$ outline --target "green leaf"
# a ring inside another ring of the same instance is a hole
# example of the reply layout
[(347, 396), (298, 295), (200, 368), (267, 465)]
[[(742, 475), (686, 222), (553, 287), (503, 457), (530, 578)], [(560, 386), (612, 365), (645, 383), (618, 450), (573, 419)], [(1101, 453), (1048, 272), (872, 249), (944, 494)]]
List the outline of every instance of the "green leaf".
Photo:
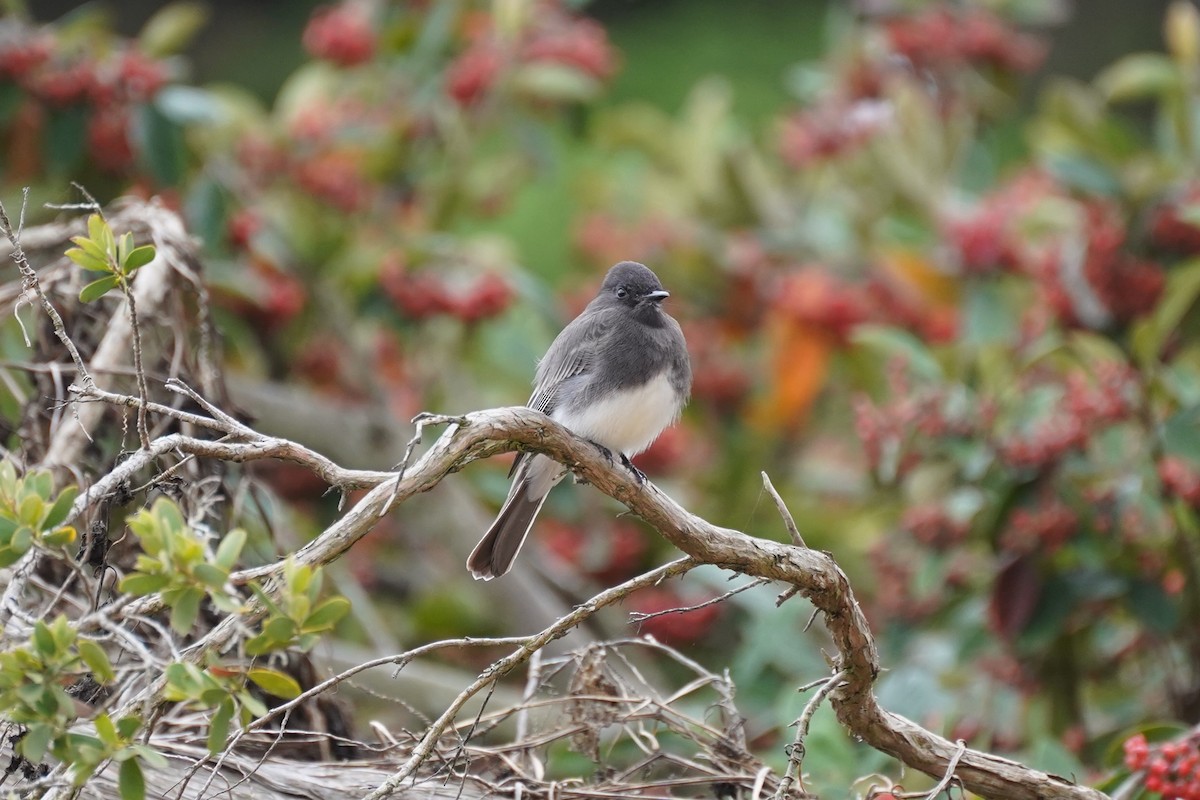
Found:
[(1158, 96), (1178, 89), (1181, 85), (1181, 75), (1177, 66), (1167, 56), (1157, 53), (1137, 53), (1123, 57), (1102, 72), (1096, 79), (1095, 84), (1110, 102), (1121, 102)]
[(109, 260), (109, 255), (98, 241), (94, 240), (88, 236), (75, 236), (69, 240), (75, 244), (94, 260), (100, 262), (103, 266), (101, 271), (111, 271), (111, 264)]
[(115, 679), (115, 674), (105, 651), (94, 641), (81, 637), (77, 642), (77, 646), (81, 658), (92, 672), (95, 679), (101, 683), (109, 683)]
[(42, 500), (48, 500), (53, 491), (53, 476), (46, 470), (37, 470), (27, 474), (24, 483), (26, 488), (39, 496)]
[(247, 711), (255, 718), (261, 717), (267, 714), (267, 709), (263, 702), (248, 691), (242, 691), (238, 696), (243, 708)]
[(116, 726), (119, 733), (123, 739), (128, 740), (132, 738), (142, 726), (142, 719), (135, 715), (126, 715), (116, 722)]
[(84, 160), (88, 118), (90, 113), (88, 108), (81, 104), (55, 110), (49, 114), (42, 137), (43, 153), (43, 162), (48, 172), (56, 178), (69, 175), (76, 171)]
[(282, 616), (278, 616), (270, 619), (264, 624), (263, 633), (275, 641), (281, 643), (287, 643), (294, 637), (297, 631), (297, 626), (295, 621), (288, 617)]
[(1096, 159), (1076, 154), (1050, 154), (1044, 160), (1045, 166), (1057, 179), (1069, 187), (1088, 193), (1106, 196), (1118, 196), (1123, 188), (1118, 177), (1110, 167)]
[(248, 673), (248, 678), (266, 692), (277, 697), (287, 700), (297, 697), (302, 691), (298, 683), (290, 676), (272, 669), (259, 667), (250, 669)]
[(77, 530), (72, 526), (61, 526), (48, 533), (43, 535), (43, 544), (49, 547), (60, 547), (68, 545), (75, 541), (77, 537)]
[(1191, 260), (1172, 269), (1168, 274), (1161, 301), (1152, 315), (1143, 324), (1148, 328), (1147, 333), (1135, 332), (1146, 338), (1135, 340), (1139, 356), (1145, 364), (1157, 358), (1168, 337), (1177, 329), (1187, 313), (1195, 305), (1200, 293), (1200, 260)]
[(187, 530), (187, 525), (177, 504), (173, 501), (165, 497), (161, 497), (156, 500), (151, 509), (152, 517), (159, 525), (163, 533), (180, 533)]
[(47, 529), (57, 527), (65, 521), (78, 494), (79, 490), (77, 486), (68, 486), (57, 497), (51, 509), (47, 514), (43, 522), (43, 528)]
[(210, 754), (216, 755), (223, 750), (227, 739), (234, 710), (234, 704), (232, 698), (226, 698), (218, 707), (212, 718), (207, 743)]
[(1179, 609), (1158, 583), (1145, 580), (1134, 580), (1130, 584), (1126, 599), (1130, 609), (1139, 620), (1151, 630), (1159, 634), (1168, 634), (1175, 630), (1179, 621)]
[(166, 769), (169, 765), (168, 760), (162, 755), (151, 747), (141, 744), (136, 744), (131, 747), (137, 754), (140, 759), (146, 762), (148, 766), (161, 770)]
[(87, 284), (81, 291), (79, 296), (80, 302), (89, 303), (101, 297), (118, 285), (120, 281), (120, 277), (116, 275), (110, 275)]
[(140, 596), (147, 595), (159, 591), (170, 583), (169, 576), (158, 574), (148, 574), (136, 573), (123, 579), (119, 587), (122, 592)]
[(16, 529), (9, 543), (9, 548), (19, 557), (29, 550), (32, 545), (34, 537), (33, 529), (26, 525), (22, 525)]
[(222, 590), (228, 578), (228, 571), (222, 569), (214, 565), (206, 563), (196, 564), (192, 571), (193, 576), (211, 589), (219, 591)]
[(171, 627), (178, 633), (183, 634), (190, 632), (199, 614), (199, 605), (205, 594), (198, 587), (189, 587), (181, 593), (179, 597), (173, 605), (170, 620)]
[(94, 213), (89, 216), (87, 223), (88, 237), (100, 250), (100, 252), (106, 255), (110, 252), (108, 244), (111, 240), (111, 231), (108, 226), (102, 215), (98, 213)]
[(565, 65), (546, 62), (537, 62), (524, 65), (514, 73), (512, 83), (517, 92), (536, 100), (558, 103), (575, 102), (586, 102), (596, 97), (602, 88), (602, 84), (594, 77), (578, 69)]
[(256, 656), (263, 655), (270, 652), (274, 649), (274, 640), (265, 634), (261, 633), (246, 641), (245, 648), (247, 654), (251, 656)]
[(112, 747), (117, 747), (121, 741), (116, 728), (111, 719), (107, 713), (100, 713), (93, 721), (98, 735), (102, 742)]
[(1200, 462), (1200, 406), (1182, 409), (1166, 420), (1161, 429), (1160, 436), (1164, 451), (1169, 454), (1182, 456), (1196, 462)]
[(160, 185), (171, 187), (178, 185), (182, 179), (186, 168), (186, 146), (181, 128), (169, 119), (158, 106), (156, 101), (142, 106), (138, 121), (142, 145), (139, 155), (142, 165)]
[(115, 260), (118, 265), (124, 266), (128, 257), (129, 252), (133, 249), (133, 241), (132, 234), (127, 232), (121, 235), (116, 241), (116, 256)]
[(35, 626), (32, 638), (37, 653), (45, 659), (53, 656), (57, 650), (55, 639), (49, 627), (43, 621), (38, 621)]
[(54, 732), (53, 726), (43, 723), (36, 723), (29, 726), (20, 743), (20, 752), (27, 760), (35, 764), (40, 762), (48, 749)]
[(151, 262), (154, 258), (156, 254), (156, 248), (152, 245), (145, 245), (135, 248), (128, 254), (123, 263), (127, 272), (131, 272)]
[(340, 597), (331, 597), (320, 603), (303, 622), (301, 628), (306, 632), (321, 631), (330, 629), (351, 610), (350, 600)]
[(119, 772), (119, 793), (122, 800), (144, 800), (146, 794), (144, 777), (140, 765), (136, 759), (128, 759), (121, 764)]
[(232, 570), (243, 549), (247, 539), (247, 532), (241, 528), (229, 531), (222, 540), (215, 557), (216, 565), (228, 572)]
[(107, 262), (98, 258), (81, 248), (72, 248), (67, 250), (65, 254), (67, 258), (83, 268), (90, 271), (105, 273), (111, 272), (111, 269)]
[(46, 503), (41, 496), (30, 494), (23, 498), (18, 509), (18, 518), (21, 523), (35, 529), (40, 529), (42, 521), (47, 511)]
[(158, 58), (177, 54), (184, 49), (206, 23), (209, 17), (209, 10), (205, 4), (198, 2), (173, 2), (156, 11), (144, 25), (137, 38), (138, 48), (150, 56)]
[(857, 329), (852, 338), (854, 343), (890, 357), (898, 356), (904, 359), (908, 366), (918, 376), (927, 380), (941, 380), (943, 376), (942, 368), (928, 347), (915, 336), (907, 331), (879, 325), (864, 325)]
[(164, 695), (168, 700), (177, 701), (191, 699), (199, 692), (200, 686), (199, 676), (194, 666), (183, 662), (176, 662), (167, 666), (164, 674), (167, 681), (167, 686)]
[(6, 546), (0, 547), (0, 568), (7, 567), (17, 562), (24, 553), (19, 553)]

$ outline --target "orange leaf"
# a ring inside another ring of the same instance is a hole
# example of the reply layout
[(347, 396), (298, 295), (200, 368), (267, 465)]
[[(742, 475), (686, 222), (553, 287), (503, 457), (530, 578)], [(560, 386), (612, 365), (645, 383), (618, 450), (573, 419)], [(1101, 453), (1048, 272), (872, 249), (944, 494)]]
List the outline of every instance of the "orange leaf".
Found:
[(770, 355), (770, 380), (766, 393), (757, 399), (751, 413), (752, 425), (763, 430), (793, 430), (802, 425), (812, 405), (825, 383), (830, 355), (835, 343), (831, 334), (809, 323), (790, 319), (782, 314), (774, 313), (767, 326), (767, 336)]
[(940, 270), (923, 254), (908, 250), (894, 249), (882, 252), (879, 259), (880, 273), (897, 289), (924, 308), (944, 308), (957, 306), (959, 299), (959, 284), (953, 277)]

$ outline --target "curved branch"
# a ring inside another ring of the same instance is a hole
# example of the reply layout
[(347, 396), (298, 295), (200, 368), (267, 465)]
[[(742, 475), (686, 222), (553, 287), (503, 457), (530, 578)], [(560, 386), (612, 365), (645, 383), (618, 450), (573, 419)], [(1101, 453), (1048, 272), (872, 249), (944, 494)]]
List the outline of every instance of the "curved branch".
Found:
[[(345, 518), (297, 553), (298, 560), (322, 564), (337, 557), (365, 533), (360, 524), (363, 514), (376, 518), (414, 494), (429, 490), (450, 473), (475, 460), (515, 448), (535, 450), (554, 457), (599, 490), (616, 499), (657, 529), (666, 539), (693, 559), (749, 575), (793, 584), (821, 612), (838, 651), (835, 668), (844, 673), (844, 683), (830, 698), (838, 717), (854, 736), (912, 767), (940, 780), (959, 751), (958, 745), (880, 707), (872, 689), (879, 672), (879, 658), (870, 629), (843, 571), (829, 554), (750, 536), (737, 530), (716, 526), (687, 511), (651, 483), (639, 484), (624, 468), (610, 465), (593, 446), (540, 413), (524, 406), (475, 412), (452, 425), (398, 481), (376, 487)], [(956, 772), (967, 790), (983, 796), (1016, 800), (1103, 800), (1105, 794), (1004, 758), (968, 749), (960, 757)]]
[[(426, 424), (451, 421), (452, 425), (405, 473), (357, 473), (347, 482), (374, 486), (344, 516), (291, 557), (301, 563), (316, 565), (332, 562), (375, 527), (379, 518), (413, 495), (430, 490), (451, 473), (476, 460), (518, 448), (544, 453), (567, 465), (578, 476), (625, 505), (696, 562), (707, 563), (756, 577), (786, 582), (803, 594), (822, 614), (837, 651), (834, 669), (842, 674), (842, 683), (829, 699), (841, 723), (866, 743), (933, 777), (942, 779), (958, 757), (955, 773), (968, 791), (984, 796), (1014, 800), (1104, 800), (1104, 794), (1010, 760), (961, 747), (880, 706), (872, 690), (881, 666), (872, 635), (847, 578), (830, 554), (794, 545), (756, 538), (739, 531), (714, 525), (687, 511), (651, 483), (639, 484), (623, 467), (610, 465), (591, 443), (579, 438), (541, 413), (522, 406), (476, 412), (460, 418), (425, 417)], [(321, 467), (326, 477), (347, 480), (347, 472), (329, 471), (329, 461), (284, 440), (218, 444), (174, 435), (153, 444), (151, 450), (176, 448), (196, 455), (237, 460), (280, 456)], [(222, 644), (233, 634), (229, 618), (189, 651), (189, 656)], [(283, 568), (279, 563), (240, 571), (230, 577), (237, 583), (275, 578)], [(372, 795), (383, 797), (398, 785), (394, 777)]]

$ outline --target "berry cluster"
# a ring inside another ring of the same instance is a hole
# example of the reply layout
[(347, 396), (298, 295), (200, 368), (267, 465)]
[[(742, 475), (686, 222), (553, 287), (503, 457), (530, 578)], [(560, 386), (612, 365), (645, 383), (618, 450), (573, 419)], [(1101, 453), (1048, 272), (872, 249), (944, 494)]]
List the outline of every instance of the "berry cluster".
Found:
[(1066, 323), (1099, 329), (1118, 323), (1126, 323), (1153, 308), (1161, 296), (1165, 283), (1165, 274), (1161, 266), (1152, 261), (1134, 256), (1126, 247), (1128, 233), (1115, 208), (1107, 204), (1096, 202), (1084, 206), (1085, 221), (1077, 242), (1065, 242), (1054, 248), (1031, 270), (1049, 304)]
[(1077, 512), (1057, 498), (1043, 498), (1035, 505), (1014, 510), (1001, 534), (1000, 545), (1005, 552), (1017, 554), (1042, 553), (1052, 553), (1075, 536), (1079, 529), (1080, 520)]
[(953, 514), (941, 503), (928, 503), (911, 506), (904, 512), (900, 526), (923, 545), (939, 551), (949, 550), (966, 541), (970, 528), (970, 520), (959, 515)]
[(14, 21), (8, 21), (0, 26), (0, 84), (16, 85), (22, 94), (16, 126), (30, 126), (23, 139), (40, 144), (44, 139), (47, 116), (65, 109), (83, 107), (87, 113), (86, 147), (92, 164), (103, 173), (125, 177), (130, 173), (136, 158), (135, 144), (131, 134), (132, 111), (139, 105), (148, 102), (166, 85), (170, 76), (165, 63), (151, 58), (127, 45), (94, 53), (71, 44), (60, 43), (49, 29), (33, 29)]
[(929, 386), (918, 389), (911, 386), (902, 361), (896, 360), (889, 364), (887, 401), (878, 405), (863, 393), (852, 400), (855, 432), (864, 449), (869, 469), (882, 479), (895, 480), (902, 477), (921, 460), (927, 448), (936, 446), (939, 439), (977, 438), (989, 429), (995, 419), (995, 408), (992, 402), (967, 393), (965, 389), (952, 390), (942, 386)]
[(797, 169), (803, 169), (823, 161), (848, 156), (858, 151), (891, 121), (889, 105), (869, 97), (845, 101), (839, 100), (819, 105), (815, 108), (794, 113), (784, 120), (779, 135), (779, 153), (786, 163)]
[(1179, 498), (1194, 508), (1200, 509), (1200, 471), (1195, 464), (1179, 456), (1165, 456), (1159, 462), (1157, 468), (1159, 478), (1167, 495)]
[(1144, 773), (1144, 785), (1147, 790), (1159, 794), (1163, 800), (1200, 800), (1200, 737), (1192, 734), (1183, 739), (1151, 745), (1143, 734), (1136, 734), (1125, 741), (1123, 747), (1125, 764), (1132, 771)]
[[(602, 83), (612, 78), (617, 68), (617, 58), (604, 28), (594, 21), (570, 14), (558, 3), (539, 4), (537, 15), (514, 36), (498, 34), (490, 17), (473, 17), (467, 31), (468, 46), (450, 63), (445, 76), (446, 94), (462, 107), (477, 106), (503, 83), (504, 76), (526, 65), (552, 65), (566, 68), (590, 80)], [(554, 100), (553, 93), (537, 99)]]
[(493, 273), (485, 273), (463, 287), (452, 287), (429, 270), (417, 272), (408, 270), (394, 260), (385, 264), (380, 277), (381, 289), (405, 317), (418, 321), (441, 315), (456, 317), (466, 323), (475, 323), (502, 313), (510, 304), (513, 297), (512, 289), (502, 278)]
[(959, 9), (936, 4), (914, 15), (899, 17), (884, 24), (887, 38), (892, 50), (920, 69), (945, 70), (977, 65), (1018, 73), (1031, 72), (1041, 64), (1046, 49), (1038, 39), (1017, 32), (1012, 26), (985, 9), (977, 7)]
[(941, 239), (947, 246), (949, 266), (964, 275), (983, 275), (1005, 272), (1025, 271), (1036, 255), (1023, 228), (1023, 220), (1048, 201), (1065, 200), (1065, 195), (1054, 179), (1042, 171), (1028, 169), (983, 197), (974, 206), (946, 211), (939, 220)]
[(1152, 244), (1167, 251), (1181, 255), (1200, 255), (1200, 221), (1195, 210), (1200, 206), (1200, 182), (1192, 181), (1186, 184), (1171, 197), (1165, 200), (1153, 209), (1148, 226), (1149, 237)]
[[(1114, 204), (1098, 201), (1079, 202), (1042, 172), (1026, 173), (981, 200), (974, 208), (946, 213), (940, 224), (951, 266), (966, 276), (1016, 272), (1031, 277), (1039, 293), (1038, 307), (1047, 307), (1067, 325), (1099, 329), (1126, 323), (1154, 308), (1165, 286), (1165, 273), (1159, 263), (1135, 254), (1130, 233)], [(1048, 202), (1077, 210), (1077, 221), (1073, 228), (1031, 238), (1026, 223)], [(1179, 237), (1185, 235), (1178, 226), (1169, 235)], [(1155, 225), (1164, 226), (1161, 216)]]
[(316, 9), (303, 32), (302, 42), (305, 50), (316, 58), (327, 60), (344, 67), (350, 67), (365, 63), (374, 57), (377, 46), (377, 39), (366, 14), (359, 5), (345, 3), (334, 6), (327, 6)]

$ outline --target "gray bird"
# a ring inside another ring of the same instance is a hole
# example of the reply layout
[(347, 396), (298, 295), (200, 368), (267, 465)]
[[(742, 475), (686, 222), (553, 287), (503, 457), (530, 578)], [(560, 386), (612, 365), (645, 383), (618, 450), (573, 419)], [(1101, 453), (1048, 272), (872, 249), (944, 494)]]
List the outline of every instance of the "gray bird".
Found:
[[(528, 406), (543, 412), (578, 435), (615, 454), (642, 481), (645, 477), (628, 459), (644, 450), (677, 419), (690, 394), (692, 375), (685, 341), (679, 324), (662, 309), (661, 302), (669, 296), (654, 273), (641, 263), (623, 261), (609, 269), (598, 294), (582, 313), (561, 331), (539, 364)], [(509, 472), (514, 481), (499, 515), (466, 561), (474, 578), (488, 580), (508, 572), (549, 492), (565, 476), (566, 469), (546, 455), (520, 453)]]

